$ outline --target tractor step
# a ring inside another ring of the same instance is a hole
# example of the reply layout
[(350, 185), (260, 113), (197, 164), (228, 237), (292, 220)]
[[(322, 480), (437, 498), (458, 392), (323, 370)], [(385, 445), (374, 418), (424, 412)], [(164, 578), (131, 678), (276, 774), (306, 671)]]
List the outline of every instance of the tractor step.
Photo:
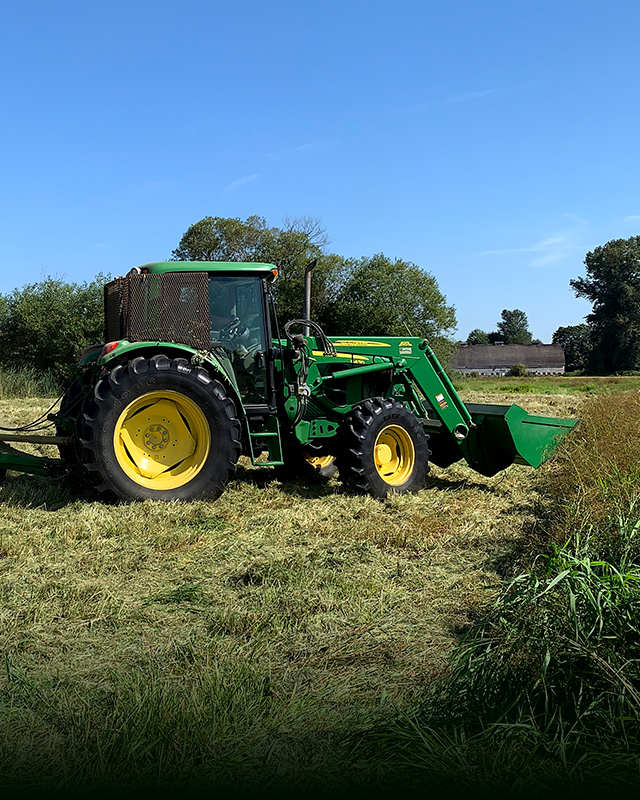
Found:
[[(279, 466), (283, 465), (281, 438), (278, 418), (274, 415), (266, 418), (248, 418), (250, 454), (252, 464), (256, 466)], [(265, 460), (259, 460), (261, 455), (266, 449), (269, 457)], [(262, 428), (262, 430), (255, 430), (255, 428)]]

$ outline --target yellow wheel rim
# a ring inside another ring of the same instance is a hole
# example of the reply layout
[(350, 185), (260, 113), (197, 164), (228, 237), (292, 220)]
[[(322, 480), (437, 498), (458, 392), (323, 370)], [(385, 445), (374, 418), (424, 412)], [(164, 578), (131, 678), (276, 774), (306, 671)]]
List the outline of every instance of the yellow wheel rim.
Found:
[(411, 437), (403, 427), (396, 425), (389, 425), (382, 429), (377, 438), (374, 447), (374, 458), (377, 472), (386, 483), (392, 486), (400, 486), (408, 480), (414, 470), (416, 461), (415, 450)]
[(202, 468), (210, 451), (211, 441), (210, 429), (202, 410), (188, 397), (173, 391), (157, 391), (145, 394), (128, 405), (119, 417), (114, 430), (114, 449), (118, 463), (127, 476), (140, 485), (157, 490), (169, 490), (183, 486), (193, 479)]
[(334, 456), (330, 455), (319, 457), (310, 456), (307, 452), (304, 456), (308, 463), (316, 469), (320, 470), (321, 469), (330, 466), (334, 460)]

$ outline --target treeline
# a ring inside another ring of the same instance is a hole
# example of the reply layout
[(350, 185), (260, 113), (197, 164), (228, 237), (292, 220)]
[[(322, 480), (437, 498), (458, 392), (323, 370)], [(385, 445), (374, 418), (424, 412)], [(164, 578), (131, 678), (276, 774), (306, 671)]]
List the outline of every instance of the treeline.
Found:
[[(212, 261), (256, 261), (274, 263), (281, 273), (274, 287), (276, 308), (281, 322), (302, 317), (305, 269), (313, 268), (312, 317), (330, 335), (409, 335), (427, 338), (445, 364), (456, 346), (451, 337), (456, 325), (455, 311), (441, 292), (434, 276), (414, 263), (380, 254), (352, 259), (329, 251), (326, 233), (316, 220), (304, 217), (285, 221), (282, 227), (269, 227), (263, 217), (253, 216), (243, 220), (236, 218), (206, 217), (189, 227), (170, 257), (175, 260)], [(103, 286), (110, 276), (99, 274), (90, 282), (74, 283), (50, 276), (0, 297), (0, 366), (4, 369), (28, 369), (52, 375), (62, 383), (68, 379), (70, 367), (87, 345), (103, 340)], [(567, 371), (584, 371), (595, 375), (640, 370), (640, 237), (609, 241), (585, 256), (586, 275), (570, 282), (577, 296), (591, 300), (593, 307), (584, 324), (558, 327), (552, 340), (564, 348)], [(504, 310), (494, 332), (470, 331), (467, 344), (487, 344), (497, 340), (517, 344), (539, 343), (530, 332), (526, 314), (519, 309)]]
[(524, 345), (543, 343), (538, 339), (534, 339), (529, 327), (528, 318), (524, 311), (517, 309), (510, 310), (504, 309), (501, 313), (501, 321), (497, 323), (495, 331), (487, 332), (480, 329), (471, 330), (465, 344), (472, 345), (480, 344), (485, 345), (497, 343)]
[[(569, 281), (576, 295), (591, 301), (593, 311), (585, 317), (586, 322), (577, 325), (560, 327), (553, 333), (552, 342), (561, 345), (564, 351), (567, 372), (577, 371), (600, 375), (640, 371), (640, 236), (613, 240), (588, 252), (585, 258), (586, 275)], [(508, 344), (541, 344), (540, 340), (534, 339), (529, 329), (526, 313), (518, 309), (510, 310), (504, 309), (495, 331), (471, 330), (466, 341), (467, 345), (502, 343)]]
[(569, 368), (586, 370), (595, 374), (608, 374), (640, 370), (640, 236), (624, 239), (612, 240), (588, 253), (585, 258), (586, 276), (569, 281), (577, 296), (592, 302), (592, 312), (585, 317), (586, 322), (580, 325), (561, 327), (554, 334), (553, 341), (562, 345)]
[[(315, 219), (303, 218), (285, 221), (283, 227), (269, 227), (263, 218), (254, 216), (244, 220), (233, 218), (207, 217), (190, 226), (171, 255), (172, 260), (209, 261), (244, 261), (273, 263), (279, 268), (280, 276), (274, 287), (276, 306), (280, 323), (302, 317), (305, 269), (313, 267), (312, 296), (312, 317), (330, 335), (406, 335), (426, 337), (445, 360), (454, 347), (451, 335), (456, 325), (455, 311), (442, 294), (434, 276), (413, 263), (381, 254), (359, 258), (348, 258), (328, 251), (326, 233)], [(70, 368), (87, 345), (103, 341), (103, 286), (111, 277), (99, 273), (93, 280), (79, 284), (50, 276), (0, 297), (0, 367), (11, 370), (26, 368), (51, 374), (62, 384), (70, 377)]]
[(0, 297), (0, 366), (5, 371), (27, 370), (37, 379), (39, 374), (53, 377), (61, 386), (69, 376), (69, 366), (76, 362), (82, 350), (90, 344), (103, 341), (103, 285), (110, 277), (98, 273), (92, 281), (80, 284), (49, 276), (37, 283), (28, 285)]

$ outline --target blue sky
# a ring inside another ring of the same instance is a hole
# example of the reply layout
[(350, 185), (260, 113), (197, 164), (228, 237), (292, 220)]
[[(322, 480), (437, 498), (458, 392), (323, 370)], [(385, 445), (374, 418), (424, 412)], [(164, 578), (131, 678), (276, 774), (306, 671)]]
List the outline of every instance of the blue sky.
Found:
[(435, 275), (449, 302), (456, 306), (461, 339), (473, 328), (493, 329), (503, 307), (524, 309), (534, 335), (548, 342), (557, 326), (579, 323), (590, 306), (574, 297), (567, 281), (583, 273), (584, 253), (612, 239), (640, 235), (640, 108), (640, 3), (623, 0), (487, 0), (270, 2), (112, 0), (108, 3), (27, 1), (4, 5), (0, 32), (0, 293), (51, 274), (82, 282), (100, 271), (121, 275), (134, 265), (168, 258), (188, 226), (205, 216), (261, 216), (278, 226), (286, 215), (320, 217), (336, 253), (357, 257), (381, 252), (414, 262)]

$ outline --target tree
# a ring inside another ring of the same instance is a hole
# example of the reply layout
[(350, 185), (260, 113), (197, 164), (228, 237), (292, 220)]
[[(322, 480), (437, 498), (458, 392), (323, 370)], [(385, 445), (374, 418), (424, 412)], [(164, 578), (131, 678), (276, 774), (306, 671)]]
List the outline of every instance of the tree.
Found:
[(103, 341), (103, 286), (109, 277), (99, 274), (90, 283), (76, 284), (49, 276), (40, 282), (26, 286), (2, 297), (0, 305), (0, 362), (4, 366), (29, 366), (41, 371), (52, 371), (57, 378), (64, 379), (69, 375), (69, 366), (76, 362), (82, 351), (87, 345)]
[(497, 337), (503, 340), (505, 344), (510, 344), (527, 345), (532, 343), (532, 334), (528, 328), (528, 322), (526, 314), (522, 311), (518, 309), (510, 310), (504, 309), (501, 313), (502, 322), (497, 323)]
[(175, 260), (200, 261), (240, 261), (272, 263), (278, 267), (280, 274), (278, 282), (273, 286), (277, 312), (282, 319), (301, 318), (303, 309), (305, 267), (313, 261), (317, 263), (313, 271), (312, 294), (312, 306), (315, 313), (319, 313), (331, 297), (333, 286), (342, 264), (333, 257), (323, 254), (328, 239), (319, 221), (310, 217), (286, 218), (282, 228), (268, 227), (265, 219), (258, 216), (251, 216), (243, 221), (237, 218), (206, 217), (189, 227), (171, 256)]
[(588, 252), (585, 258), (586, 276), (571, 280), (570, 284), (578, 297), (583, 297), (592, 303), (594, 309), (585, 318), (589, 326), (591, 347), (589, 366), (592, 371), (608, 373), (636, 369), (640, 364), (640, 236), (613, 240)]
[(259, 261), (268, 246), (267, 242), (273, 235), (263, 218), (258, 216), (250, 216), (244, 221), (237, 218), (206, 217), (189, 227), (182, 237), (178, 246), (172, 253), (172, 260), (199, 261)]
[(489, 345), (491, 342), (489, 333), (486, 332), (480, 329), (473, 329), (469, 334), (466, 341), (466, 345)]
[(553, 333), (552, 342), (555, 344), (560, 344), (564, 350), (566, 369), (568, 371), (585, 370), (589, 362), (591, 351), (590, 329), (586, 323), (572, 326), (561, 326)]
[(424, 336), (441, 354), (456, 323), (455, 309), (448, 305), (434, 277), (414, 264), (398, 259), (392, 260), (383, 254), (371, 256), (344, 262), (344, 282), (334, 302), (328, 306), (322, 322), (328, 333), (350, 335), (375, 336)]
[(6, 325), (8, 317), (9, 309), (9, 301), (7, 296), (0, 294), (0, 336)]

